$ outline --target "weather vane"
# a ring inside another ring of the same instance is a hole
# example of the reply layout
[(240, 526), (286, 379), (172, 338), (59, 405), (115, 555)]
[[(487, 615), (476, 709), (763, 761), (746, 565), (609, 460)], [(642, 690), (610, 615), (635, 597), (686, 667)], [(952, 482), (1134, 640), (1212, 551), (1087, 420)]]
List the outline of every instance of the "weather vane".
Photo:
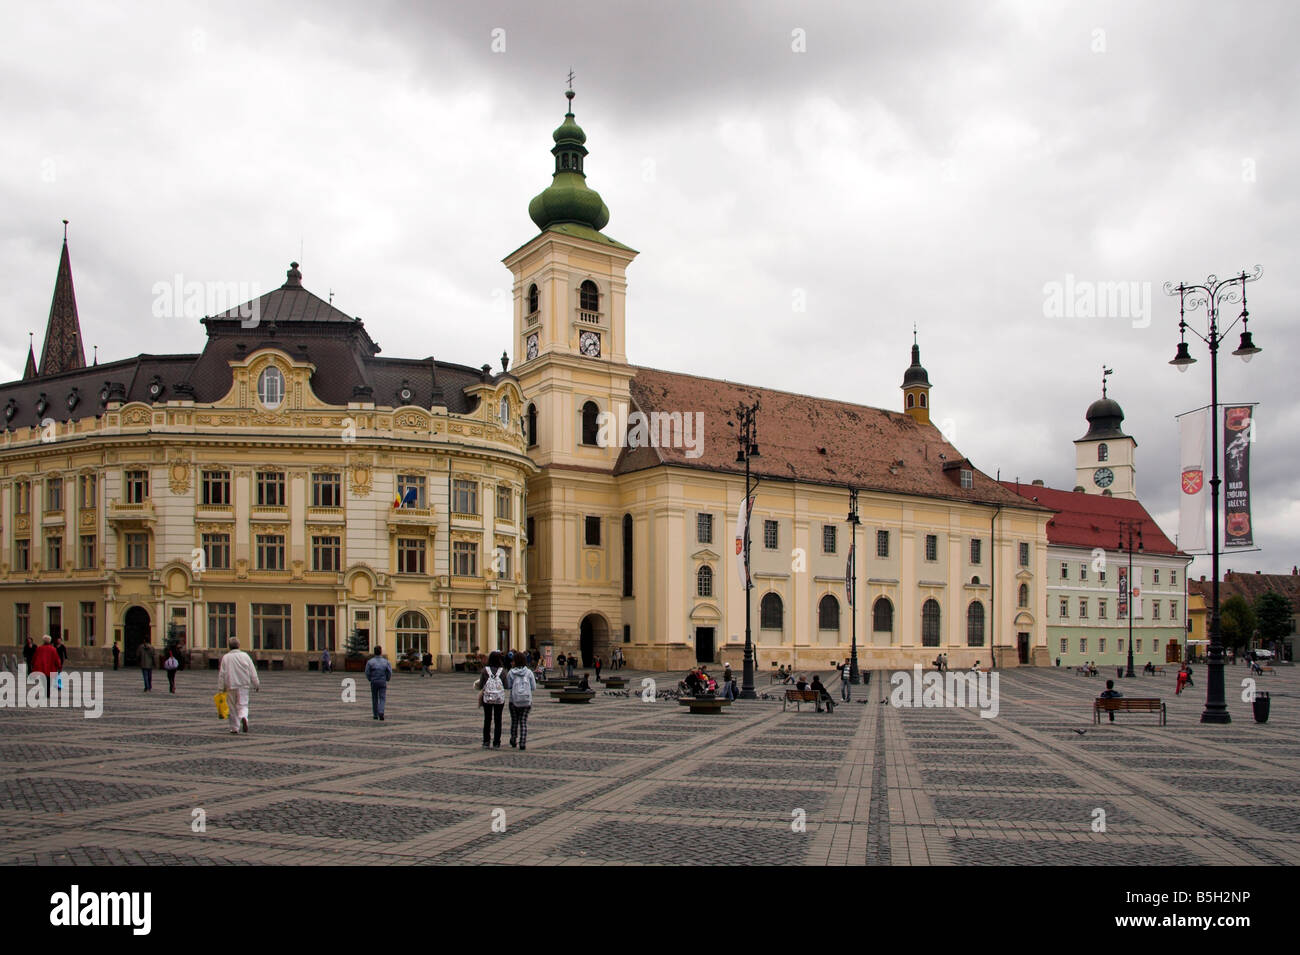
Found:
[(1103, 398), (1106, 397), (1107, 391), (1107, 383), (1106, 379), (1113, 373), (1113, 369), (1106, 368), (1103, 363), (1103, 378), (1102, 382), (1103, 386)]
[(573, 87), (573, 82), (575, 75), (574, 70), (570, 69), (567, 76), (568, 82), (568, 87), (571, 91)]

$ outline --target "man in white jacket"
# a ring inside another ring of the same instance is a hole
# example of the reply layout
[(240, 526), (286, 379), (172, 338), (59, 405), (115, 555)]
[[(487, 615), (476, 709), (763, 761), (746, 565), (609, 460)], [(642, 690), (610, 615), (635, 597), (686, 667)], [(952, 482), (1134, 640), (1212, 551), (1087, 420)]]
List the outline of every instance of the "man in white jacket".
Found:
[(255, 664), (251, 657), (240, 649), (238, 638), (230, 638), (229, 643), (229, 652), (223, 656), (220, 664), (217, 690), (226, 692), (229, 711), (230, 733), (248, 732), (247, 718), (250, 687), (260, 690), (260, 684)]

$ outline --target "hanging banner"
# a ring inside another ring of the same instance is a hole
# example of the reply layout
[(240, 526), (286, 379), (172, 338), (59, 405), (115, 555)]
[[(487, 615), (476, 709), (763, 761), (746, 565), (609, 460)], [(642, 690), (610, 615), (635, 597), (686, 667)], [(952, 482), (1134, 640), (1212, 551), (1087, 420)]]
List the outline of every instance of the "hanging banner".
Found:
[(1206, 477), (1206, 436), (1209, 413), (1208, 408), (1183, 415), (1179, 420), (1180, 438), (1180, 511), (1178, 546), (1184, 553), (1207, 550), (1206, 535)]
[(1142, 619), (1143, 615), (1142, 609), (1141, 590), (1140, 584), (1134, 584), (1131, 590), (1131, 603), (1133, 620)]
[(1253, 535), (1250, 516), (1249, 459), (1251, 438), (1254, 432), (1251, 406), (1228, 406), (1224, 408), (1225, 469), (1225, 549), (1253, 547)]
[(856, 581), (855, 562), (855, 553), (856, 543), (854, 542), (850, 548), (846, 566), (846, 588), (847, 600), (850, 606), (855, 606), (855, 585)]
[(1127, 619), (1128, 615), (1128, 602), (1129, 598), (1128, 581), (1128, 569), (1125, 565), (1118, 568), (1118, 619)]
[(742, 589), (747, 589), (750, 581), (749, 567), (744, 545), (746, 533), (754, 502), (754, 497), (750, 496), (739, 503), (735, 527), (735, 551), (737, 558), (737, 574)]

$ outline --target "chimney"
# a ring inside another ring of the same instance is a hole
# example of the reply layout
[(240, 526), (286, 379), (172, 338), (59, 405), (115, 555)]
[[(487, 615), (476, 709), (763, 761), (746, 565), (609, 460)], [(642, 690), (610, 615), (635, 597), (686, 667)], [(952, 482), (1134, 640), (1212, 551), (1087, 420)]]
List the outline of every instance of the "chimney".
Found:
[(1261, 570), (1257, 570), (1255, 571), (1256, 575), (1260, 575), (1261, 574)]
[(1045, 486), (1043, 479), (1035, 479), (1031, 482), (1032, 486), (1041, 487)]

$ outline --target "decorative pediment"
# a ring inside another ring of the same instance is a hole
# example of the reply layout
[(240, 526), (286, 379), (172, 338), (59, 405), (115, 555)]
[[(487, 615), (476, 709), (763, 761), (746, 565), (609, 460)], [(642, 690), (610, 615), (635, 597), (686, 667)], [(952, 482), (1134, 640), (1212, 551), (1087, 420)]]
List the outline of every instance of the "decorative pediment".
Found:
[(691, 559), (697, 562), (715, 562), (721, 560), (721, 555), (707, 548), (704, 548), (692, 554)]
[(716, 605), (706, 602), (701, 602), (694, 607), (689, 615), (689, 619), (696, 620), (717, 621), (721, 619), (720, 613)]

